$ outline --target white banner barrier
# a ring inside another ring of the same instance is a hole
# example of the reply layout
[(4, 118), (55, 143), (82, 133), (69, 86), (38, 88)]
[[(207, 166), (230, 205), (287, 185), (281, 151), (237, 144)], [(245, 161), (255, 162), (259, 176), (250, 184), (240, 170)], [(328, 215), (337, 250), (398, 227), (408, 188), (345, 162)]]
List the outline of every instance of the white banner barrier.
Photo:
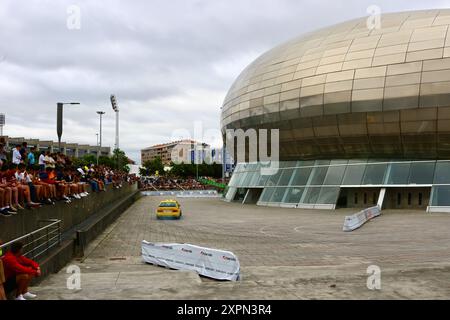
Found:
[(185, 191), (178, 194), (177, 197), (182, 198), (210, 198), (208, 197), (214, 198), (221, 197), (216, 190), (210, 191), (205, 191)]
[(190, 198), (211, 197), (221, 197), (216, 190), (198, 190), (186, 191), (179, 190), (175, 191), (142, 191), (142, 195), (147, 196), (174, 196), (182, 198)]
[(375, 206), (361, 211), (355, 214), (350, 216), (346, 216), (345, 219), (343, 229), (344, 232), (352, 231), (360, 227), (365, 223), (370, 220), (380, 215), (381, 215), (381, 210), (379, 206)]
[(189, 270), (194, 271), (201, 275), (219, 280), (237, 281), (240, 277), (240, 265), (237, 257), (232, 252), (206, 248), (188, 244), (151, 243), (144, 240), (142, 243), (142, 257), (145, 262), (156, 265), (178, 270)]

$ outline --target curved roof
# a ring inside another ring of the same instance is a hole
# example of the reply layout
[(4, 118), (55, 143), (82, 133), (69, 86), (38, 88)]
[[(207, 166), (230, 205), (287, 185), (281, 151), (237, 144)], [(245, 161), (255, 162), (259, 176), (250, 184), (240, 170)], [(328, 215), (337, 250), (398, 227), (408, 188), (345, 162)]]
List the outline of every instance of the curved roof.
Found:
[(450, 35), (448, 31), (450, 23), (450, 10), (430, 10), (385, 14), (381, 16), (381, 27), (370, 30), (367, 26), (367, 17), (346, 22), (298, 37), (269, 51), (258, 58), (244, 70), (234, 83), (225, 99), (222, 111), (222, 126), (226, 128), (247, 127), (282, 120), (284, 112), (290, 118), (308, 118), (321, 116), (353, 113), (382, 112), (415, 108), (450, 106)]

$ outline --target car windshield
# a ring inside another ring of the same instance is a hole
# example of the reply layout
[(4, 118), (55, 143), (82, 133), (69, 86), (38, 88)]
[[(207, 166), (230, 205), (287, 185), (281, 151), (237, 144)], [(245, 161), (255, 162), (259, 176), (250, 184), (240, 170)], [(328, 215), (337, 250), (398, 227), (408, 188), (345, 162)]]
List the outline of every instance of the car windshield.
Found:
[(164, 202), (160, 203), (159, 207), (176, 207), (176, 203), (170, 202)]

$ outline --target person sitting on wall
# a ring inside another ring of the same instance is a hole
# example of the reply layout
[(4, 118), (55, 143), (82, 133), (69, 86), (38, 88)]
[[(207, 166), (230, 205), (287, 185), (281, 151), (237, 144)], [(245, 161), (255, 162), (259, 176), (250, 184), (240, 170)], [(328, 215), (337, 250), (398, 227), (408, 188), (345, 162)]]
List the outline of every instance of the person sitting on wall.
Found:
[[(9, 205), (13, 211), (17, 211), (17, 209), (23, 210), (24, 209), (19, 203), (19, 198), (21, 191), (17, 186), (17, 182), (15, 178), (15, 169), (8, 169), (8, 166), (3, 166), (0, 173), (0, 177), (2, 181), (2, 187), (5, 187), (10, 197), (9, 201)], [(11, 164), (11, 168), (15, 168), (15, 165)]]
[(44, 171), (39, 172), (39, 178), (41, 182), (44, 186), (48, 188), (48, 191), (49, 197), (52, 202), (58, 200), (57, 194), (56, 183), (55, 181), (51, 180), (49, 176), (49, 172), (51, 172), (52, 168), (48, 168)]
[(15, 174), (15, 178), (20, 185), (19, 186), (23, 191), (23, 195), (26, 207), (29, 208), (39, 207), (41, 205), (36, 201), (38, 201), (37, 196), (36, 189), (31, 179), (26, 170), (26, 166), (23, 164), (19, 164), (18, 168)]
[(78, 199), (80, 199), (85, 196), (83, 187), (82, 185), (75, 182), (74, 176), (70, 169), (64, 168), (62, 172), (63, 176), (61, 180), (63, 180), (70, 185), (70, 192), (72, 196)]
[[(82, 174), (81, 181), (89, 183), (93, 192), (97, 192), (101, 191), (99, 189), (98, 183), (93, 179), (90, 171), (89, 170), (89, 169), (85, 171), (78, 169), (78, 171)], [(81, 173), (82, 172), (84, 173)]]
[(56, 165), (55, 166), (56, 162), (54, 159), (51, 155), (50, 151), (46, 151), (44, 159), (45, 165), (45, 169), (50, 168), (54, 169)]
[(4, 288), (7, 293), (16, 290), (15, 295), (15, 300), (24, 300), (37, 298), (36, 296), (28, 291), (28, 288), (33, 278), (41, 276), (41, 272), (39, 264), (36, 262), (23, 256), (23, 250), (24, 244), (20, 241), (12, 244), (10, 250), (2, 258), (2, 259), (6, 281), (4, 285)]
[(74, 182), (79, 186), (82, 193), (81, 195), (85, 197), (85, 196), (89, 195), (88, 190), (89, 192), (88, 186), (89, 186), (87, 182), (84, 179), (84, 171), (80, 168), (72, 172), (72, 177)]
[(49, 167), (46, 171), (47, 178), (42, 179), (42, 176), (41, 178), (43, 182), (52, 185), (56, 188), (58, 198), (63, 200), (67, 203), (71, 203), (71, 201), (69, 197), (68, 198), (69, 191), (69, 187), (62, 181), (58, 180), (57, 176), (57, 172), (53, 169)]

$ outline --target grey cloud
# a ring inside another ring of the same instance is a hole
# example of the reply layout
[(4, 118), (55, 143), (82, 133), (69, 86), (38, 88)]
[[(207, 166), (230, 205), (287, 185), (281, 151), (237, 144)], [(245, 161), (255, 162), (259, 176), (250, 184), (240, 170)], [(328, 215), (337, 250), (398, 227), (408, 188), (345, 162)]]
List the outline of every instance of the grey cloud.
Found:
[[(206, 129), (219, 127), (220, 106), (228, 89), (243, 68), (260, 54), (278, 44), (300, 34), (346, 20), (367, 15), (366, 8), (371, 4), (379, 5), (383, 12), (442, 7), (449, 4), (445, 1), (363, 1), (273, 0), (216, 0), (86, 1), (2, 0), (0, 7), (0, 111), (7, 114), (6, 134), (56, 140), (55, 113), (56, 101), (79, 101), (83, 105), (66, 110), (64, 140), (95, 144), (95, 134), (98, 130), (98, 118), (95, 112), (99, 107), (106, 110), (104, 126), (104, 144), (114, 146), (114, 116), (109, 103), (109, 95), (113, 92), (117, 95), (121, 109), (121, 147), (135, 159), (139, 161), (139, 148), (170, 140), (173, 131), (178, 128), (192, 130), (194, 121), (202, 120)], [(81, 10), (81, 30), (68, 30), (66, 26), (68, 5), (78, 5)]]

